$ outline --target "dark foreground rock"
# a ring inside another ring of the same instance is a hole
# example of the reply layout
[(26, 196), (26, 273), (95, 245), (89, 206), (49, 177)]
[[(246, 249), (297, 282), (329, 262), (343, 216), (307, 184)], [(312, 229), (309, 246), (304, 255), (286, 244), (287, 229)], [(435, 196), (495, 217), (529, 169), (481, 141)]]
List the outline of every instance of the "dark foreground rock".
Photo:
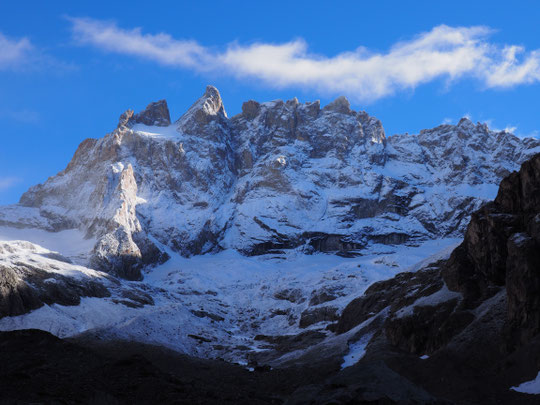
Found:
[(35, 330), (0, 332), (0, 404), (27, 404), (31, 403), (62, 404), (264, 404), (283, 404), (294, 390), (301, 386), (320, 381), (328, 371), (323, 368), (309, 368), (266, 371), (263, 367), (251, 372), (239, 366), (220, 361), (205, 360), (188, 357), (163, 348), (129, 342), (108, 342), (89, 340), (61, 340), (46, 332)]

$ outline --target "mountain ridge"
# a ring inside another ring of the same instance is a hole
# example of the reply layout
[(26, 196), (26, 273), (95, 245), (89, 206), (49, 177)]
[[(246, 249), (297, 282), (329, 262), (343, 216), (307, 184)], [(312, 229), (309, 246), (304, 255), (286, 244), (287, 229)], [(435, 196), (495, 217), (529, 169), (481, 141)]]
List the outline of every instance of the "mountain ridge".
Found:
[(464, 232), (469, 214), (492, 196), (499, 181), (540, 148), (539, 140), (518, 138), (506, 132), (492, 132), (483, 124), (475, 125), (467, 118), (454, 125), (443, 125), (412, 135), (386, 135), (380, 121), (364, 112), (352, 111), (346, 98), (340, 97), (322, 108), (319, 102), (299, 103), (297, 99), (261, 103), (251, 100), (243, 104), (241, 113), (228, 119), (218, 89), (208, 85), (204, 95), (172, 124), (166, 101), (151, 103), (139, 114), (129, 110), (122, 114), (117, 128), (103, 138), (83, 140), (65, 170), (24, 193), (18, 205), (0, 209), (0, 224), (46, 227), (56, 230), (78, 228), (97, 242), (89, 256), (92, 266), (132, 279), (139, 279), (144, 265), (166, 261), (165, 246), (186, 256), (232, 248), (248, 255), (295, 248), (355, 255), (371, 243), (399, 244), (459, 235)]

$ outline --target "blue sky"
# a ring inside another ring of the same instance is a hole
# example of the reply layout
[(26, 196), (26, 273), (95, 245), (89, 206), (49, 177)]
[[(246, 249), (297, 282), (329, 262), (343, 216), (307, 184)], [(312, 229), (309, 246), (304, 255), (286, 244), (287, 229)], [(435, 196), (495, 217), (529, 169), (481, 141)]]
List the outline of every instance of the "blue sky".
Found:
[(355, 109), (365, 110), (382, 121), (388, 135), (406, 132), (412, 133), (447, 122), (456, 122), (465, 115), (498, 129), (511, 128), (520, 136), (537, 136), (540, 129), (538, 109), (540, 90), (540, 5), (533, 1), (459, 1), (447, 2), (425, 1), (329, 2), (325, 1), (267, 2), (241, 1), (172, 2), (98, 1), (87, 2), (0, 2), (0, 204), (14, 203), (27, 188), (64, 169), (82, 139), (101, 137), (115, 128), (119, 115), (129, 107), (139, 111), (152, 101), (167, 98), (173, 120), (179, 117), (203, 92), (207, 83), (219, 88), (230, 116), (240, 111), (242, 102), (252, 98), (261, 101), (298, 97), (300, 101), (320, 100), (323, 105), (344, 93)]

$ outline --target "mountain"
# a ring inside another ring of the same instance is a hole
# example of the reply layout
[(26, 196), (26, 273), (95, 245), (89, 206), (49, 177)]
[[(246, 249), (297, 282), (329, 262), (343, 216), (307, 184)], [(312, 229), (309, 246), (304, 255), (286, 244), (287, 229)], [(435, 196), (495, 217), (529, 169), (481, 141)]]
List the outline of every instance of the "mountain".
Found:
[[(199, 347), (228, 341), (263, 344), (248, 351), (248, 363), (242, 367), (227, 362), (190, 357), (116, 335), (85, 333), (63, 340), (37, 330), (0, 332), (0, 393), (5, 402), (51, 401), (93, 403), (174, 403), (179, 402), (289, 404), (322, 403), (344, 404), (359, 403), (387, 404), (402, 403), (437, 404), (536, 404), (540, 393), (540, 271), (540, 154), (535, 155), (501, 181), (496, 197), (473, 212), (462, 241), (455, 247), (426, 258), (405, 271), (373, 283), (369, 272), (382, 271), (384, 267), (363, 269), (368, 263), (394, 266), (389, 260), (412, 254), (414, 247), (392, 247), (399, 253), (394, 256), (381, 245), (364, 257), (346, 258), (320, 254), (304, 255), (289, 260), (268, 255), (254, 259), (230, 252), (188, 259), (174, 258), (172, 267), (161, 266), (147, 273), (147, 283), (120, 281), (107, 274), (78, 268), (88, 278), (108, 280), (110, 291), (86, 300), (105, 318), (111, 308), (100, 302), (116, 295), (113, 289), (132, 287), (151, 293), (157, 302), (147, 302), (163, 334), (176, 325), (176, 339), (190, 327), (179, 305), (168, 323), (162, 322), (163, 300), (177, 291), (189, 296), (183, 285), (206, 287), (220, 273), (215, 285), (225, 285), (230, 267), (238, 279), (257, 284), (257, 278), (248, 278), (252, 272), (269, 280), (267, 272), (276, 267), (284, 269), (277, 278), (250, 289), (234, 280), (227, 287), (236, 286), (238, 293), (231, 289), (224, 295), (212, 290), (190, 292), (209, 308), (215, 300), (225, 313), (244, 295), (242, 318), (251, 324), (271, 320), (281, 333), (273, 335), (259, 334), (250, 341), (240, 319), (233, 320), (240, 327), (233, 332), (229, 320), (202, 309), (193, 314), (197, 318), (211, 318), (207, 326), (218, 323), (226, 336), (193, 336)], [(67, 282), (63, 278), (78, 269), (64, 257), (27, 242), (4, 242), (1, 259), (17, 274), (23, 262), (34, 262), (37, 269), (48, 264), (43, 273), (62, 275), (52, 284)], [(301, 333), (286, 335), (278, 318), (293, 313), (292, 307), (305, 305), (300, 322)], [(13, 325), (37, 324), (39, 310), (22, 317), (12, 317)], [(308, 267), (301, 261), (312, 259), (328, 270), (316, 281), (305, 276), (319, 272), (311, 262)], [(343, 297), (337, 287), (343, 275), (355, 288)], [(309, 304), (298, 282), (320, 288), (312, 292)], [(142, 319), (133, 314), (122, 323), (129, 329)], [(274, 306), (264, 309), (265, 291), (273, 295)], [(341, 310), (331, 313), (330, 306), (344, 300), (348, 302)], [(78, 316), (92, 317), (92, 307), (87, 305)], [(312, 320), (324, 317), (324, 328), (313, 327)], [(146, 334), (152, 332), (149, 318), (142, 317)], [(3, 274), (0, 288), (13, 281)], [(279, 304), (282, 300), (293, 304), (284, 310)], [(274, 310), (270, 316), (252, 309)], [(195, 271), (190, 273), (186, 266), (193, 261)], [(252, 265), (270, 264), (262, 271)], [(297, 274), (298, 280), (280, 279)], [(50, 311), (61, 312), (60, 306), (52, 306)], [(207, 268), (209, 264), (220, 267), (217, 271)], [(166, 282), (158, 289), (160, 277)], [(126, 294), (126, 298), (132, 302), (134, 295)], [(242, 268), (244, 259), (251, 267)], [(87, 279), (79, 284), (90, 286)], [(48, 321), (55, 320), (49, 311)], [(426, 251), (436, 250), (432, 244)]]
[(386, 136), (380, 121), (364, 112), (352, 111), (346, 98), (340, 97), (322, 109), (318, 101), (302, 104), (296, 99), (263, 103), (249, 101), (243, 104), (241, 113), (229, 119), (217, 88), (208, 85), (205, 94), (183, 115), (172, 124), (166, 101), (152, 103), (137, 115), (131, 109), (122, 114), (117, 128), (103, 138), (83, 140), (66, 169), (24, 193), (19, 204), (0, 208), (0, 226), (43, 230), (55, 233), (76, 229), (93, 248), (78, 252), (77, 263), (131, 280), (141, 280), (143, 267), (165, 262), (173, 251), (186, 257), (232, 249), (247, 255), (257, 255), (295, 249), (308, 253), (319, 251), (349, 255), (361, 254), (375, 244), (414, 246), (433, 239), (462, 236), (471, 213), (495, 195), (498, 182), (540, 149), (539, 140), (518, 138), (506, 132), (492, 132), (485, 126), (463, 118), (457, 125), (444, 125), (412, 135)]

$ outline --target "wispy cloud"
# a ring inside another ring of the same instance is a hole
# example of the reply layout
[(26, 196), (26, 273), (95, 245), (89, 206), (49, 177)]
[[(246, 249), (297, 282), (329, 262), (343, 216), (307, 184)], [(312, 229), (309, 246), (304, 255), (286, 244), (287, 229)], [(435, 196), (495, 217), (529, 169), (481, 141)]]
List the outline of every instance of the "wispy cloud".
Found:
[(25, 63), (34, 51), (34, 47), (27, 38), (15, 39), (11, 39), (5, 36), (0, 31), (0, 70), (11, 69), (20, 66)]
[[(506, 46), (499, 53), (499, 57), (495, 64), (492, 65), (486, 76), (486, 82), (489, 87), (512, 87), (521, 84), (528, 84), (540, 81), (540, 50), (533, 51), (527, 54), (524, 48), (519, 46)], [(517, 56), (521, 54), (525, 56), (520, 60)]]
[(32, 72), (45, 70), (52, 71), (57, 74), (61, 74), (78, 68), (74, 63), (60, 60), (50, 54), (45, 50), (36, 46), (27, 37), (19, 38), (12, 38), (7, 36), (0, 32), (0, 71), (5, 71), (9, 70), (23, 72)]
[(212, 62), (214, 58), (207, 49), (193, 41), (183, 40), (175, 40), (169, 35), (161, 33), (156, 35), (144, 35), (139, 27), (129, 30), (120, 29), (112, 22), (102, 21), (84, 18), (76, 18), (66, 17), (73, 23), (73, 32), (75, 40), (82, 44), (93, 45), (106, 51), (137, 56), (152, 60), (165, 65), (180, 67), (194, 68), (198, 70), (204, 69), (205, 62)]
[(540, 81), (540, 50), (529, 52), (518, 46), (498, 46), (487, 41), (492, 29), (483, 26), (461, 27), (438, 26), (409, 40), (396, 43), (386, 52), (374, 52), (362, 47), (330, 57), (310, 53), (306, 42), (300, 39), (281, 44), (259, 43), (244, 45), (233, 43), (221, 50), (205, 47), (195, 41), (174, 39), (168, 34), (144, 34), (140, 28), (122, 29), (113, 22), (82, 18), (70, 18), (74, 38), (79, 44), (90, 45), (109, 52), (139, 57), (167, 66), (191, 69), (198, 72), (226, 73), (240, 79), (254, 78), (274, 87), (295, 87), (313, 89), (330, 94), (345, 94), (359, 101), (371, 101), (439, 79), (443, 79), (450, 83), (466, 77), (478, 79), (485, 88), (506, 88)]
[(0, 191), (4, 191), (12, 187), (21, 181), (21, 179), (16, 177), (0, 177)]

